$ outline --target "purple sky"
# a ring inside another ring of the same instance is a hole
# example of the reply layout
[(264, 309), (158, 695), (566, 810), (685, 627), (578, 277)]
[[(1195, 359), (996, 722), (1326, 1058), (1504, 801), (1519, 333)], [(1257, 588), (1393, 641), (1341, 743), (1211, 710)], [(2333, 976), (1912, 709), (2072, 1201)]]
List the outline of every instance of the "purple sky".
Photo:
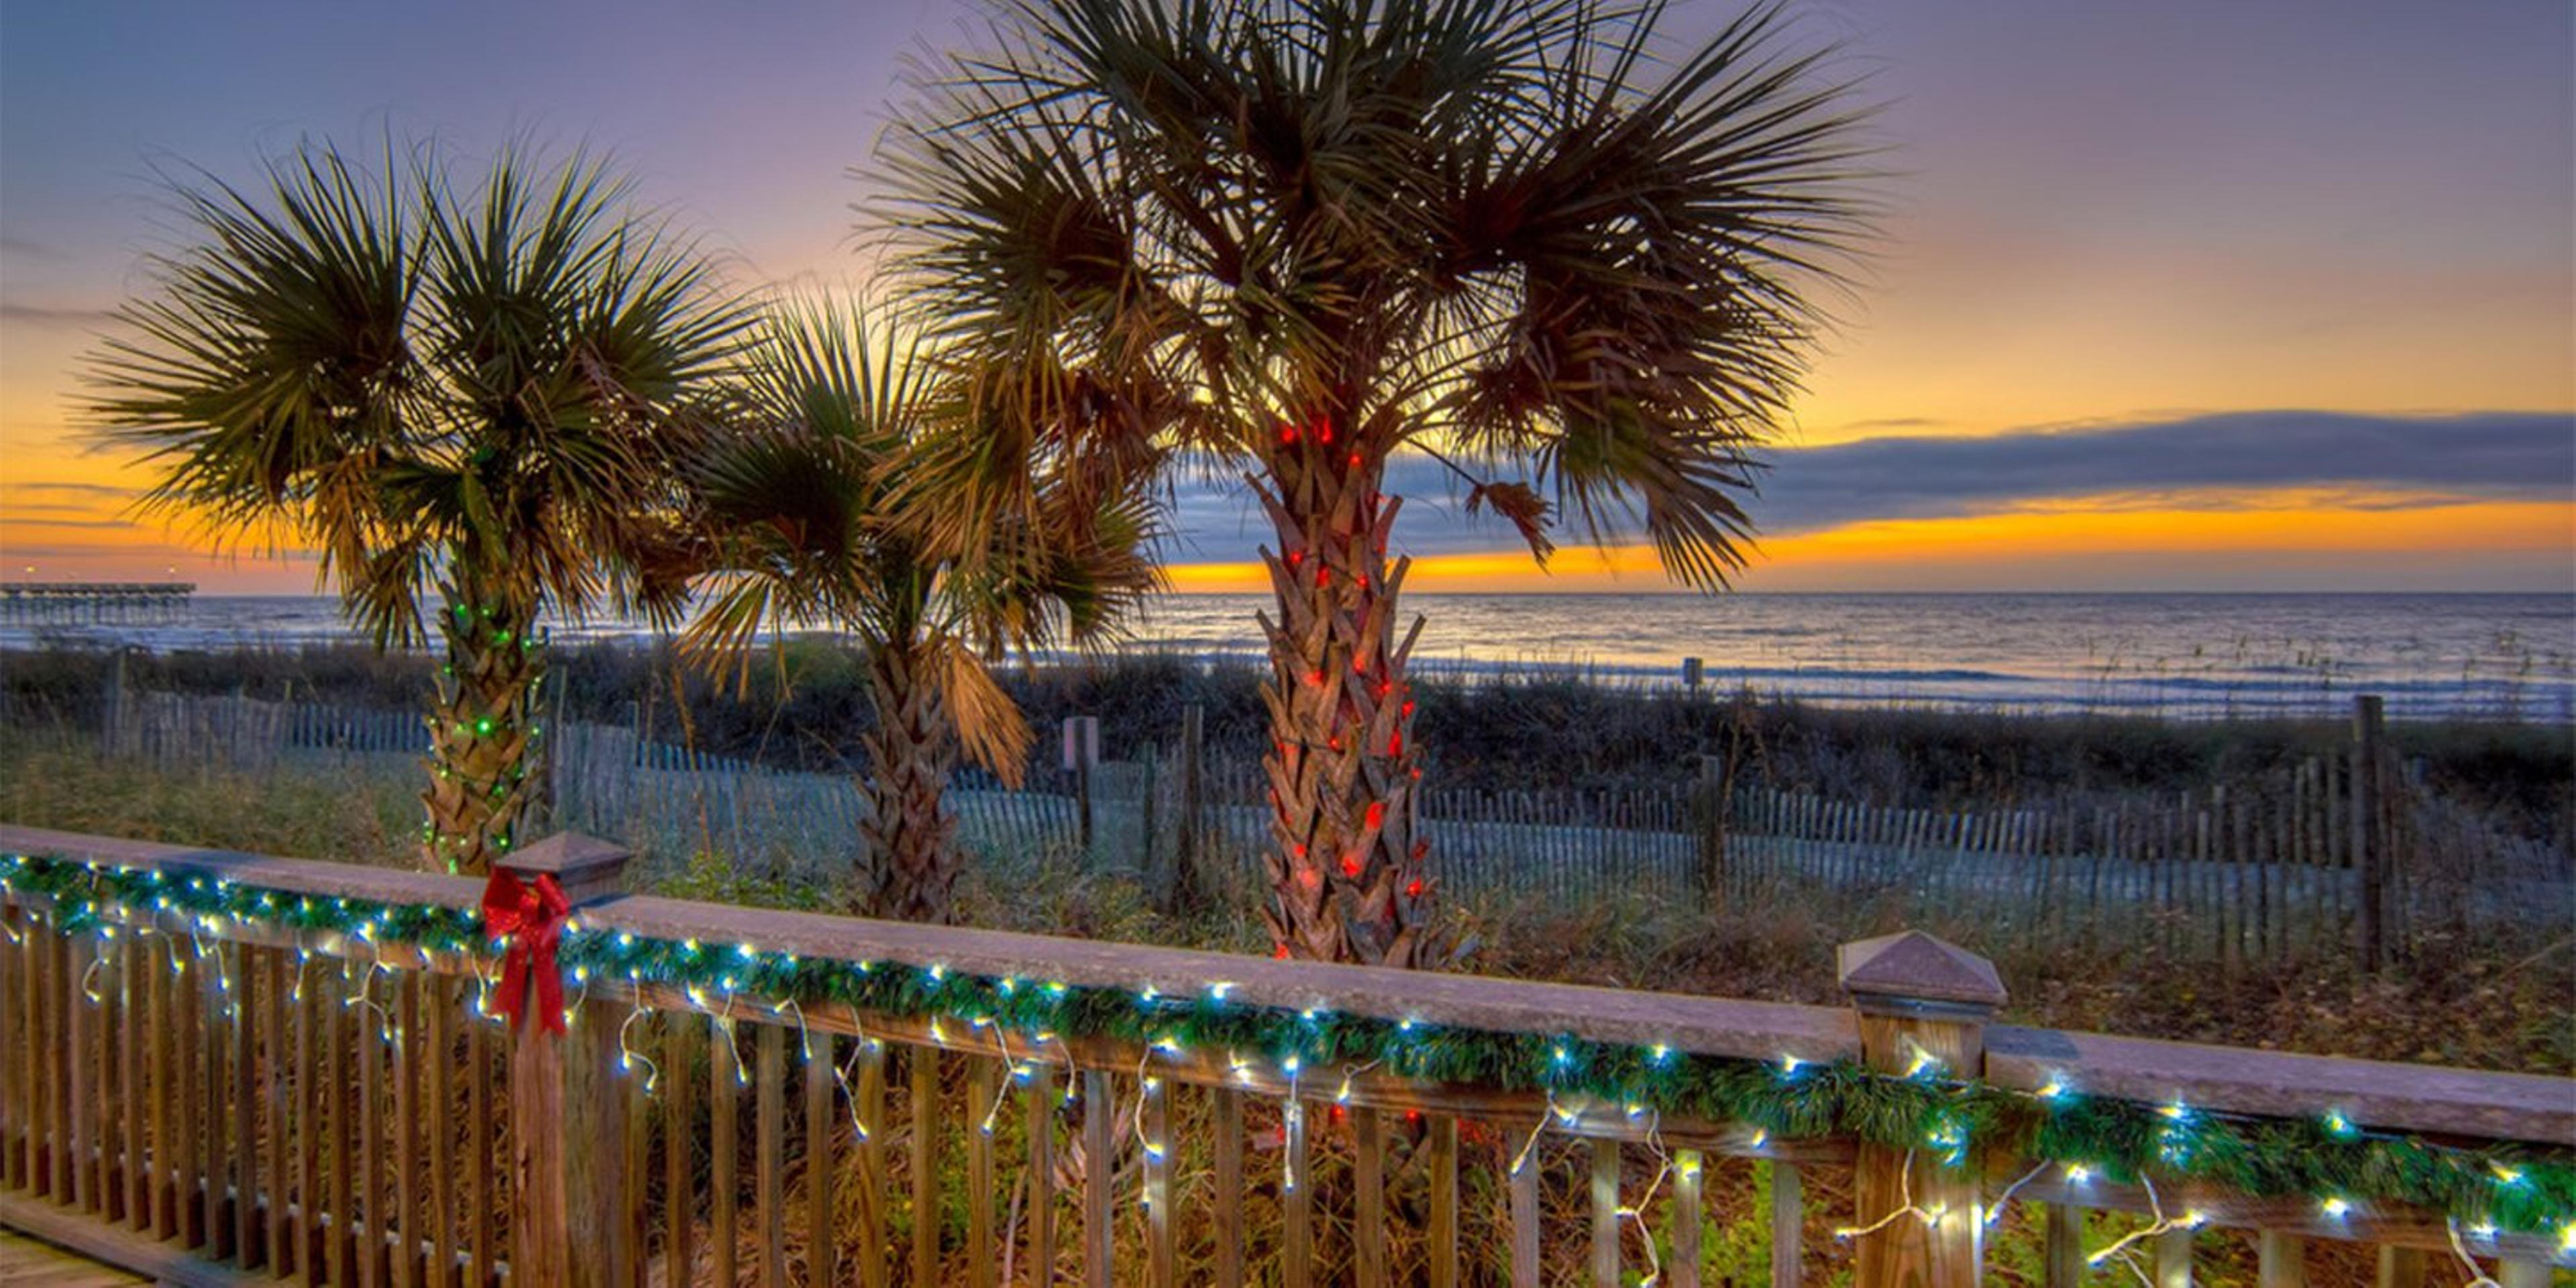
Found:
[[(2340, 504), (2308, 495), (2366, 475), (2374, 492), (2349, 505), (2478, 505), (2480, 541), (2422, 578), (2561, 588), (2576, 574), (2565, 540), (2576, 480), (2559, 473), (2461, 492), (2437, 470), (2410, 476), (2466, 413), (2537, 413), (2542, 437), (2576, 406), (2576, 32), (2565, 0), (2072, 3), (2065, 0), (1823, 0), (1802, 12), (1813, 33), (1847, 39), (1850, 69), (1870, 74), (1894, 157), (1888, 247), (1814, 376), (1790, 446), (1823, 450), (1870, 438), (1942, 439), (2009, 465), (2033, 454), (1969, 441), (2071, 425), (2314, 424), (2259, 415), (2318, 410), (2371, 419), (2352, 432), (2384, 455), (2283, 469), (2283, 451), (2214, 452), (2190, 477), (2158, 482), (2179, 514)], [(159, 4), (13, 0), (0, 8), (0, 513), (0, 559), (72, 569), (183, 560), (186, 542), (160, 530), (117, 531), (114, 507), (65, 489), (128, 487), (133, 467), (86, 451), (66, 412), (98, 312), (141, 284), (135, 257), (161, 244), (148, 174), (153, 159), (183, 159), (231, 176), (308, 133), (363, 141), (388, 128), (478, 152), (513, 136), (609, 148), (654, 199), (730, 255), (745, 281), (858, 281), (850, 204), (907, 56), (969, 40), (981, 8), (960, 3), (295, 3)], [(1844, 467), (1829, 511), (1841, 522), (1925, 517), (1920, 488), (1870, 492), (1875, 472)], [(2101, 470), (2064, 469), (2062, 445), (2031, 444), (2073, 483), (2040, 499), (2062, 510), (2105, 495)], [(1235, 522), (1198, 524), (1182, 559), (1233, 560), (1249, 549)], [(1934, 508), (1963, 521), (2030, 504), (2036, 484)], [(1734, 5), (1681, 0), (1669, 25), (1682, 36), (1714, 27)], [(1444, 521), (1421, 506), (1426, 551), (1477, 543)], [(1980, 545), (1984, 584), (2018, 585), (2010, 556)], [(1816, 490), (1789, 488), (1774, 530), (1793, 534)], [(2312, 549), (2280, 573), (2285, 587), (2314, 572)], [(2365, 579), (2373, 552), (2355, 546), (2352, 573)], [(2557, 513), (2557, 550), (2534, 526)]]

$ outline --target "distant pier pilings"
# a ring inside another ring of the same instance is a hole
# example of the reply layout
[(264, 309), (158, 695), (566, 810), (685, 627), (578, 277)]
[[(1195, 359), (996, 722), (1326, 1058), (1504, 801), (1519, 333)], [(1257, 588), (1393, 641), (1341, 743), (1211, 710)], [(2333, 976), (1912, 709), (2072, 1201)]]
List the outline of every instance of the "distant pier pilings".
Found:
[(166, 624), (184, 620), (195, 584), (174, 582), (94, 583), (0, 582), (0, 624), (17, 625), (68, 624)]

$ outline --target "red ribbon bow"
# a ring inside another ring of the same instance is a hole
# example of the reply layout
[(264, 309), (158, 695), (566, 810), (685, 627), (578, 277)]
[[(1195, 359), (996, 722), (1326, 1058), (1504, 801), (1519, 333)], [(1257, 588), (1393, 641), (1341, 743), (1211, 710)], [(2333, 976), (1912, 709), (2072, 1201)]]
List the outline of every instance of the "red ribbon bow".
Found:
[(539, 873), (533, 882), (523, 882), (509, 870), (497, 868), (491, 873), (482, 901), (485, 932), (490, 937), (507, 941), (508, 947), (498, 1002), (510, 1026), (515, 1029), (523, 1008), (528, 981), (533, 974), (544, 1028), (558, 1034), (565, 1033), (563, 987), (555, 953), (570, 903), (551, 874)]

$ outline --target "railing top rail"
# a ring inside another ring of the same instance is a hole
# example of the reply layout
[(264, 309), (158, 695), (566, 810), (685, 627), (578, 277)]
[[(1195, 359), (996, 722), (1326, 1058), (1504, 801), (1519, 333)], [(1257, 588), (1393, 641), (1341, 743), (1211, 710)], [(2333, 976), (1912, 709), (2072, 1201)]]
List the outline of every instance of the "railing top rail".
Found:
[(2576, 1148), (2576, 1079), (2227, 1047), (2102, 1034), (1998, 1025), (1987, 1028), (1986, 1079), (1999, 1087), (2035, 1091), (2054, 1082), (2078, 1092), (2260, 1116), (2299, 1117), (2335, 1112), (2360, 1125), (2433, 1134), (2526, 1141)]
[(1308, 1008), (1439, 1027), (1566, 1035), (1589, 1040), (1738, 1058), (1828, 1061), (1859, 1054), (1857, 1021), (1843, 1008), (1732, 1000), (1490, 977), (1286, 960), (999, 931), (943, 927), (632, 896), (585, 909), (584, 922), (643, 935), (745, 944), (804, 957), (940, 965), (957, 972), (1194, 997), (1221, 983), (1232, 1002), (1294, 1011)]
[[(1330, 1011), (1446, 1027), (1547, 1034), (1737, 1058), (1830, 1061), (1859, 1053), (1858, 1021), (1849, 1009), (1709, 998), (1489, 977), (1291, 961), (1001, 931), (941, 927), (627, 895), (583, 907), (586, 925), (656, 938), (737, 944), (814, 959), (900, 962), (973, 974), (1192, 996), (1222, 981), (1237, 1004)], [(2034, 1091), (2056, 1081), (2079, 1093), (2182, 1104), (2204, 1111), (2287, 1117), (2341, 1113), (2357, 1124), (2388, 1129), (2576, 1147), (2576, 1079), (2295, 1054), (2047, 1029), (1995, 1025), (1987, 1030), (1987, 1080), (2000, 1087)], [(0, 823), (0, 850), (196, 871), (297, 893), (470, 908), (479, 900), (480, 883), (465, 878), (91, 836)]]
[(430, 904), (463, 910), (478, 906), (482, 885), (470, 878), (336, 862), (290, 858), (142, 840), (98, 836), (0, 823), (0, 851), (129, 866), (168, 867), (316, 897), (354, 898), (386, 903)]
[[(1274, 959), (1012, 932), (914, 924), (624, 894), (580, 909), (583, 925), (670, 940), (691, 939), (848, 962), (893, 961), (972, 974), (1189, 996), (1222, 982), (1235, 1003), (1298, 1010), (1315, 1007), (1333, 1012), (1456, 1028), (1566, 1035), (1595, 1041), (1644, 1046), (1659, 1043), (1703, 1055), (1826, 1062), (1859, 1053), (1857, 1023), (1847, 1009), (1698, 997), (1486, 977)], [(114, 863), (181, 868), (303, 894), (472, 908), (480, 900), (480, 883), (465, 878), (100, 837), (0, 824), (0, 849)]]

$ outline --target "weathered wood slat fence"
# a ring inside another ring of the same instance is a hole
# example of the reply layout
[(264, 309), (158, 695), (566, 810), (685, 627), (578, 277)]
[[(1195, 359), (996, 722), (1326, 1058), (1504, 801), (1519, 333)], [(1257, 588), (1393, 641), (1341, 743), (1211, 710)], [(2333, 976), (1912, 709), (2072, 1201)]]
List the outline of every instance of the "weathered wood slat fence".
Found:
[[(1724, 788), (1713, 770), (1667, 785), (1615, 791), (1502, 791), (1463, 787), (1424, 792), (1417, 805), (1437, 876), (1451, 891), (1568, 903), (1623, 894), (1754, 911), (1825, 897), (1880, 918), (1990, 928), (2023, 944), (2061, 946), (2147, 937), (2169, 957), (2220, 967), (2347, 954), (2371, 966), (2438, 935), (2553, 939), (2576, 898), (2576, 861), (2563, 843), (2505, 833), (2484, 817), (2428, 794), (2380, 745), (2377, 705), (2362, 700), (2349, 755), (2311, 758), (2282, 772), (2157, 799), (2036, 801), (2015, 809), (1913, 810), (1790, 791)], [(647, 739), (629, 727), (561, 721), (549, 730), (555, 825), (620, 840), (661, 855), (715, 852), (735, 863), (822, 877), (841, 862), (867, 808), (849, 776), (790, 772)], [(964, 843), (992, 852), (1073, 854), (1138, 873), (1165, 892), (1254, 870), (1269, 827), (1258, 766), (1204, 758), (1184, 727), (1169, 765), (1147, 754), (1070, 774), (1046, 763), (1016, 792), (982, 774), (962, 773), (951, 798)], [(422, 747), (417, 713), (134, 692), (103, 725), (102, 744), (118, 754), (267, 771), (282, 758), (323, 753), (413, 762)]]
[[(2199, 1213), (2144, 1247), (2157, 1285), (2190, 1284), (2195, 1258), (2256, 1230), (2265, 1286), (2301, 1283), (2304, 1240), (2380, 1242), (2383, 1283), (2412, 1283), (2460, 1237), (2441, 1216), (2376, 1202), (2339, 1210), (2192, 1188), (2158, 1195), (1996, 1156), (1947, 1170), (1865, 1139), (1774, 1140), (1751, 1128), (1474, 1085), (1422, 1084), (1370, 1067), (1299, 1071), (1293, 1060), (1117, 1041), (613, 979), (572, 980), (564, 1038), (494, 1023), (483, 1004), (496, 964), (475, 953), (428, 951), (388, 933), (295, 932), (275, 923), (118, 905), (76, 934), (44, 896), (8, 890), (0, 973), (0, 1222), (185, 1283), (272, 1277), (326, 1285), (785, 1284), (1397, 1284), (1699, 1282), (1709, 1169), (1742, 1166), (1768, 1172), (1772, 1285), (1849, 1257), (1860, 1288), (1978, 1283), (1985, 1221), (1941, 1215), (2045, 1204), (2052, 1286), (2078, 1282), (2084, 1209)], [(2345, 1116), (2372, 1129), (2576, 1147), (2576, 1085), (2566, 1080), (2297, 1056), (1991, 1025), (1992, 968), (1921, 935), (1846, 947), (1843, 975), (1856, 1009), (1766, 1004), (1261, 959), (739, 908), (611, 893), (620, 850), (560, 837), (518, 856), (522, 872), (561, 876), (584, 933), (682, 941), (865, 970), (886, 963), (1077, 988), (1196, 990), (1226, 980), (1230, 1004), (1400, 1019), (1439, 1028), (1568, 1037), (1768, 1061), (1858, 1059), (1897, 1072), (1926, 1049), (1997, 1086), (2034, 1092), (2054, 1082), (2218, 1113)], [(0, 847), (274, 894), (471, 910), (477, 881), (0, 826)], [(2470, 1245), (2511, 1288), (2547, 1282), (2554, 1240), (2482, 1233)], [(1839, 1242), (1813, 1237), (1818, 1226), (1913, 1210)]]

